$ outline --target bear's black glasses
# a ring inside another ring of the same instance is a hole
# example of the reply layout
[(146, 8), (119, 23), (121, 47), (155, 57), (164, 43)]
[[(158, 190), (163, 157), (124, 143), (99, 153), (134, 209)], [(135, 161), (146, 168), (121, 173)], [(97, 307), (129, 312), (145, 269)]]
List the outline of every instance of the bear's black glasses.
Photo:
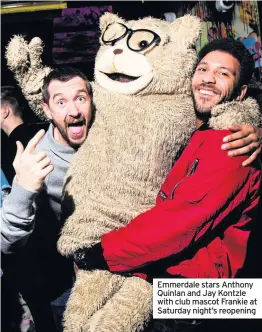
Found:
[(142, 51), (148, 48), (153, 44), (159, 45), (161, 40), (160, 36), (153, 31), (146, 29), (141, 29), (133, 30), (121, 23), (110, 23), (106, 28), (102, 36), (102, 40), (104, 44), (110, 44), (114, 46), (116, 42), (122, 39), (128, 35), (127, 40), (127, 45), (129, 49), (133, 51), (138, 52)]

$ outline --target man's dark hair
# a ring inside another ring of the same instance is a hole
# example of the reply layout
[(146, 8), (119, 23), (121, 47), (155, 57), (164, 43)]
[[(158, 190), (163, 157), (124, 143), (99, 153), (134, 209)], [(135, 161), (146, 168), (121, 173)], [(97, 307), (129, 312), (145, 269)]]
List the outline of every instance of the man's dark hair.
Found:
[(12, 109), (15, 115), (22, 117), (23, 106), (22, 95), (20, 91), (14, 86), (1, 86), (1, 105), (3, 105), (8, 104)]
[(44, 79), (42, 90), (42, 95), (44, 103), (48, 104), (49, 102), (50, 95), (48, 90), (49, 84), (50, 86), (51, 81), (56, 80), (63, 82), (67, 82), (75, 77), (79, 77), (83, 79), (86, 83), (87, 91), (90, 98), (92, 99), (93, 96), (92, 87), (89, 81), (85, 75), (79, 70), (75, 68), (71, 67), (60, 67), (62, 68), (57, 68), (50, 72)]
[(197, 66), (205, 56), (209, 53), (214, 51), (218, 51), (225, 52), (230, 54), (239, 61), (240, 65), (240, 73), (239, 80), (237, 86), (239, 88), (244, 85), (248, 84), (253, 74), (254, 70), (254, 61), (252, 56), (250, 53), (241, 42), (232, 38), (226, 38), (222, 39), (216, 39), (210, 42), (201, 49), (198, 55), (198, 59)]

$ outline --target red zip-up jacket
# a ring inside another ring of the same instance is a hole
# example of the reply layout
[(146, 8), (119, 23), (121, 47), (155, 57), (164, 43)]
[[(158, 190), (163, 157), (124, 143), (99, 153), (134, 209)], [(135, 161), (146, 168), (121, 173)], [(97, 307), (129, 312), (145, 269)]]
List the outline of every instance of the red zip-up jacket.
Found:
[(179, 159), (170, 172), (162, 186), (157, 197), (156, 204), (152, 209), (136, 217), (125, 227), (110, 232), (102, 236), (101, 244), (104, 258), (111, 272), (122, 272), (135, 271), (142, 267), (149, 266), (151, 262), (163, 261), (167, 274), (193, 278), (222, 278), (234, 277), (239, 269), (243, 266), (246, 254), (248, 240), (252, 224), (256, 218), (261, 177), (261, 166), (258, 160), (247, 168), (241, 165), (247, 156), (228, 157), (227, 152), (221, 150), (222, 138), (231, 133), (226, 130), (215, 130), (203, 127), (194, 133), (188, 145)]

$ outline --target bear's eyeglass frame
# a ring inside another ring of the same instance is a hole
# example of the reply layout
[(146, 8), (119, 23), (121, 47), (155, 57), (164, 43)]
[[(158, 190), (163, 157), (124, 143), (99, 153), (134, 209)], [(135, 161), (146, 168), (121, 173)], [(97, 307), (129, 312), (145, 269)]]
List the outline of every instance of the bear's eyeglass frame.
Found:
[[(108, 24), (102, 36), (102, 42), (107, 45), (111, 44), (113, 46), (118, 41), (122, 39), (128, 35), (127, 40), (127, 45), (129, 49), (133, 51), (138, 52), (142, 51), (148, 48), (154, 43), (158, 46), (161, 40), (160, 36), (153, 31), (151, 30), (145, 29), (141, 29), (133, 30), (129, 28), (123, 24), (118, 22), (115, 23), (112, 23)], [(132, 49), (134, 48), (130, 47), (129, 42), (133, 34), (137, 32), (148, 32), (152, 34), (153, 36), (153, 40), (147, 45), (138, 49)], [(109, 27), (114, 24), (118, 24), (122, 26), (126, 29), (124, 33), (120, 36), (119, 37), (109, 41), (104, 39), (104, 36)]]

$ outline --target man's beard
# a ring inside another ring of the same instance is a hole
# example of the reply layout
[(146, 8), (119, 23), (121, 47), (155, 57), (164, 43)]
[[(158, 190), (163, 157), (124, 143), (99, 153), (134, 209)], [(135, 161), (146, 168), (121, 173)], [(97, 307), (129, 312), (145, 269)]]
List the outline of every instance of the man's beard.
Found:
[(206, 108), (202, 108), (200, 109), (197, 104), (193, 91), (192, 90), (192, 95), (193, 103), (195, 114), (197, 118), (198, 119), (204, 122), (207, 122), (211, 115), (211, 109)]
[(211, 116), (211, 110), (218, 105), (222, 104), (226, 102), (233, 101), (239, 94), (239, 88), (237, 85), (229, 95), (225, 95), (222, 99), (218, 100), (218, 102), (213, 105), (209, 107), (202, 106), (202, 107), (197, 105), (197, 102), (194, 95), (193, 91), (191, 89), (191, 94), (192, 96), (195, 113), (198, 119), (203, 121), (205, 122), (209, 121), (208, 120)]
[[(51, 120), (52, 124), (56, 127), (63, 138), (68, 144), (71, 147), (76, 150), (81, 146), (78, 144), (76, 144), (71, 141), (70, 140), (67, 133), (66, 129), (68, 126), (68, 125), (64, 120), (64, 127), (61, 127), (55, 120)], [(77, 119), (82, 122), (83, 122), (83, 125), (87, 124), (85, 118), (80, 118), (82, 119)]]

